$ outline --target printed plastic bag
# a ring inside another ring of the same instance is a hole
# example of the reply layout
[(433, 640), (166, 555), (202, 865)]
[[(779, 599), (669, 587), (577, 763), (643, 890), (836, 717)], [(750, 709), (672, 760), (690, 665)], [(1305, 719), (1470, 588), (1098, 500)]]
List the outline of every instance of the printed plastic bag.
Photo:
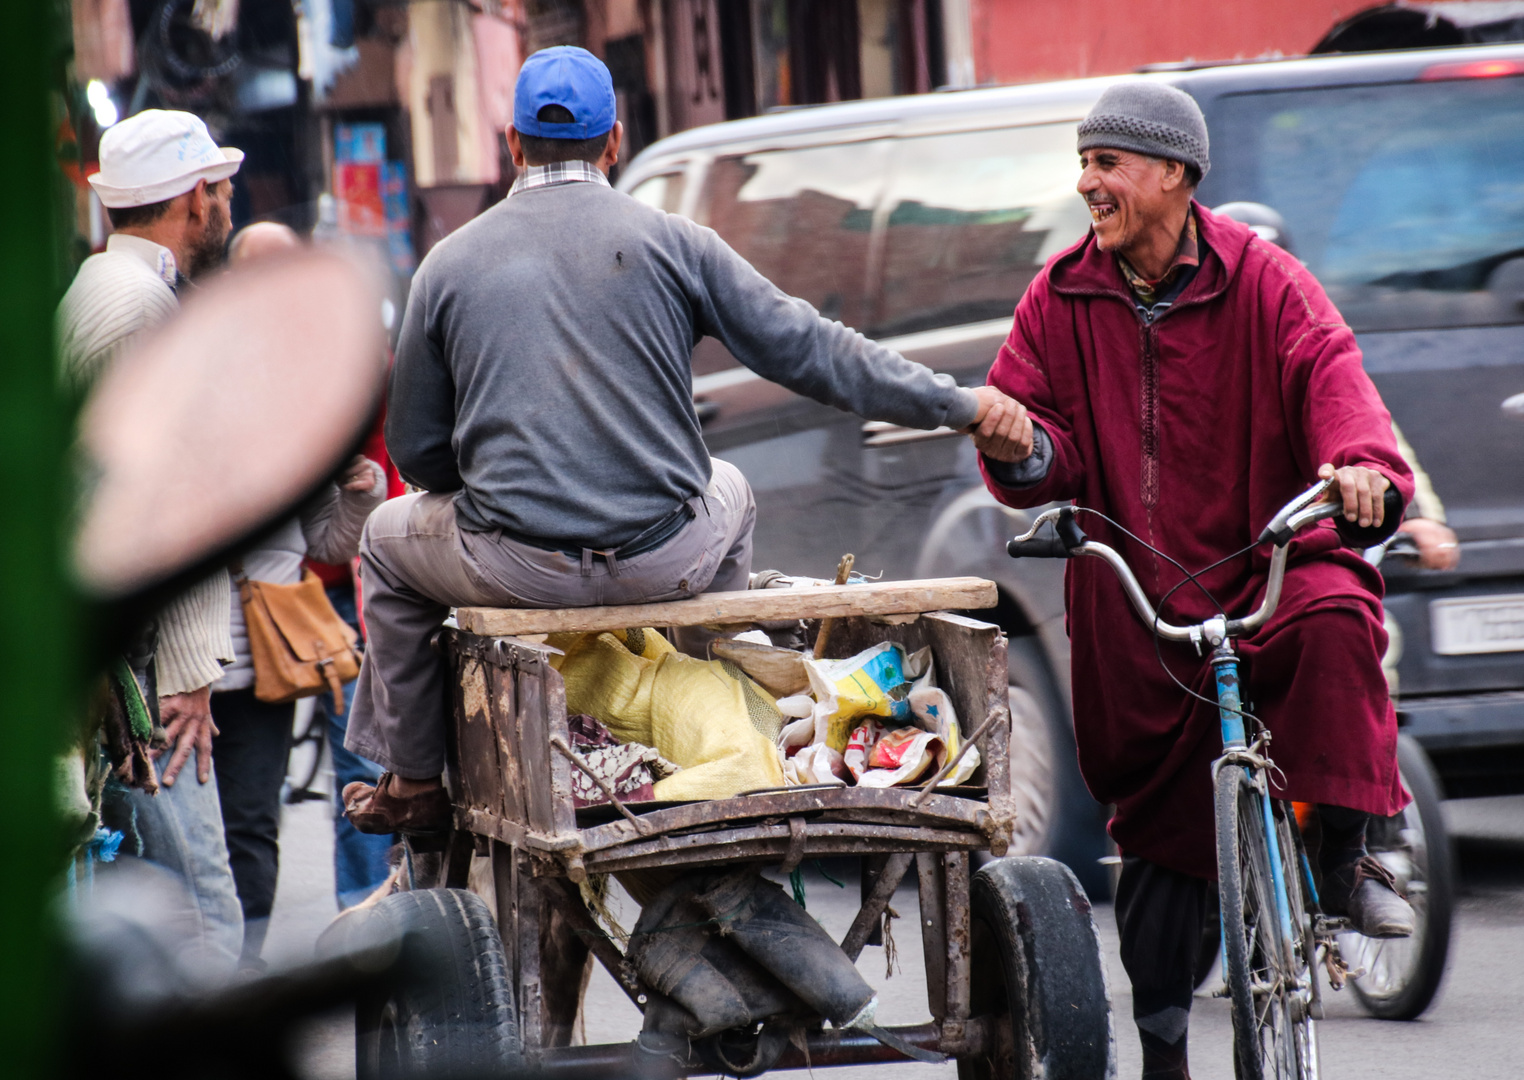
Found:
[(823, 744), (816, 743), (804, 747), (784, 762), (783, 770), (785, 783), (790, 786), (813, 784), (826, 784), (845, 785), (847, 772), (842, 755)]
[(844, 752), (855, 720), (867, 716), (883, 717), (899, 725), (909, 721), (912, 715), (908, 698), (909, 682), (928, 666), (929, 649), (919, 651), (909, 659), (898, 643), (882, 642), (850, 658), (839, 660), (809, 660), (805, 662), (811, 688), (817, 703), (815, 741), (824, 743), (840, 753)]
[[(890, 731), (875, 719), (869, 719), (853, 729), (843, 756), (847, 770), (860, 786), (884, 787), (923, 781), (933, 772), (940, 770), (961, 745), (961, 734), (955, 710), (947, 694), (935, 686), (930, 666), (914, 686), (908, 696), (916, 726)], [(970, 747), (957, 766), (938, 786), (948, 786), (965, 782), (979, 766), (980, 758), (977, 748)]]
[(867, 762), (869, 767), (858, 780), (858, 785), (864, 787), (888, 787), (913, 783), (930, 777), (945, 759), (945, 749), (938, 735), (915, 727), (906, 727), (887, 732), (877, 741), (869, 752)]
[[(935, 686), (933, 670), (929, 665), (924, 674), (916, 681), (908, 696), (914, 721), (922, 730), (935, 734), (942, 745), (936, 767), (941, 768), (952, 755), (956, 755), (962, 745), (962, 734), (954, 706), (946, 692)], [(982, 761), (977, 747), (970, 747), (953, 771), (938, 783), (939, 787), (961, 785), (971, 777)]]
[(870, 719), (853, 729), (843, 756), (846, 768), (855, 780), (859, 780), (869, 767), (868, 758), (873, 747), (884, 734), (886, 729), (876, 720)]

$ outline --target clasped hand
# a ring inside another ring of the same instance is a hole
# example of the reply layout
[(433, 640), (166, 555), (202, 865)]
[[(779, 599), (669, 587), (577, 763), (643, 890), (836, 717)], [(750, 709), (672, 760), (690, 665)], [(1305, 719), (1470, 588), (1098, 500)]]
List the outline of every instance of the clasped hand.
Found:
[(973, 388), (979, 399), (979, 410), (972, 425), (961, 430), (970, 435), (979, 452), (994, 460), (1011, 463), (1020, 462), (1030, 456), (1034, 447), (1033, 424), (1024, 405), (992, 386)]

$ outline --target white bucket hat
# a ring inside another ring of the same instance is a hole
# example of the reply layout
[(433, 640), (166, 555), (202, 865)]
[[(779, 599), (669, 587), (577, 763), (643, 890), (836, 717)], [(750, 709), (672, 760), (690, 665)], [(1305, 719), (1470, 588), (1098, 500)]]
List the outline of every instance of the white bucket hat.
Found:
[(125, 208), (155, 204), (192, 190), (201, 179), (213, 183), (236, 174), (245, 155), (240, 149), (218, 147), (211, 137), (204, 122), (193, 114), (179, 111), (145, 110), (106, 130), (100, 142), (100, 171), (88, 179), (105, 208)]

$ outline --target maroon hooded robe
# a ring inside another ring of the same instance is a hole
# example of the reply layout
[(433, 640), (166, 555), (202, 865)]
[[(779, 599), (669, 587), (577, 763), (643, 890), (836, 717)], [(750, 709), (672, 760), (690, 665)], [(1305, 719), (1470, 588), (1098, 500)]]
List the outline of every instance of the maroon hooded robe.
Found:
[[(1013, 489), (985, 477), (998, 500), (1021, 508), (1064, 499), (1102, 512), (1195, 572), (1247, 545), (1281, 506), (1314, 482), (1321, 463), (1377, 468), (1410, 500), (1413, 481), (1395, 443), (1389, 415), (1364, 370), (1353, 334), (1312, 275), (1286, 252), (1196, 205), (1203, 251), (1199, 271), (1170, 308), (1148, 326), (1138, 314), (1114, 254), (1098, 250), (1092, 234), (1048, 263), (1017, 305), (1014, 326), (990, 373), (989, 382), (1026, 405), (1053, 441), (1054, 460), (1045, 480)], [(1281, 604), (1272, 622), (1239, 646), (1252, 707), (1273, 732), (1270, 754), (1285, 778), (1277, 795), (1388, 815), (1406, 803), (1395, 766), (1396, 722), (1379, 662), (1385, 648), (1379, 575), (1324, 522), (1294, 540)], [(1094, 797), (1117, 808), (1109, 829), (1123, 851), (1199, 877), (1216, 877), (1210, 763), (1222, 752), (1217, 710), (1190, 698), (1161, 669), (1150, 632), (1133, 611), (1110, 567), (1087, 557), (1067, 564), (1066, 590), (1075, 726), (1081, 770)], [(1201, 577), (1230, 616), (1248, 615), (1263, 595), (1270, 548), (1267, 544)], [(1183, 575), (1091, 513), (1077, 519), (1088, 535), (1121, 551), (1155, 604)], [(1189, 645), (1160, 643), (1164, 659), (1182, 682), (1213, 698), (1209, 665)], [(1216, 609), (1189, 583), (1174, 594), (1161, 615), (1175, 624), (1201, 621)]]

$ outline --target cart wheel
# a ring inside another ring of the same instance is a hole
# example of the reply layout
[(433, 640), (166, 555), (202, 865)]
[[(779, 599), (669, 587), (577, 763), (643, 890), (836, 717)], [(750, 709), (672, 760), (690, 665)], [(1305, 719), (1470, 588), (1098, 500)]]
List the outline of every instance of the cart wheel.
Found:
[(1088, 898), (1070, 868), (1049, 858), (1011, 857), (991, 861), (974, 876), (971, 887), (973, 977), (971, 1015), (993, 1017), (996, 1034), (988, 1053), (958, 1059), (960, 1080), (1101, 1080), (1115, 1075), (1115, 1047), (1101, 947)]
[(1399, 735), (1398, 760), (1403, 783), (1413, 798), (1410, 805), (1393, 817), (1371, 821), (1367, 841), (1369, 851), (1397, 875), (1417, 916), (1417, 928), (1411, 938), (1376, 940), (1352, 933), (1340, 936), (1341, 953), (1352, 968), (1366, 972), (1351, 983), (1358, 1000), (1375, 1018), (1410, 1021), (1423, 1013), (1432, 1002), (1444, 974), (1448, 953), (1455, 885), (1452, 852), (1442, 816), (1440, 785), (1424, 751), (1415, 740)]
[(462, 889), (430, 889), (397, 893), (383, 899), (371, 910), (370, 919), (384, 919), (405, 935), (403, 949), (404, 981), (385, 997), (359, 1001), (356, 1011), (356, 1072), (360, 1080), (498, 1071), (521, 1055), (512, 988), (502, 945), (488, 905), (478, 896)]

